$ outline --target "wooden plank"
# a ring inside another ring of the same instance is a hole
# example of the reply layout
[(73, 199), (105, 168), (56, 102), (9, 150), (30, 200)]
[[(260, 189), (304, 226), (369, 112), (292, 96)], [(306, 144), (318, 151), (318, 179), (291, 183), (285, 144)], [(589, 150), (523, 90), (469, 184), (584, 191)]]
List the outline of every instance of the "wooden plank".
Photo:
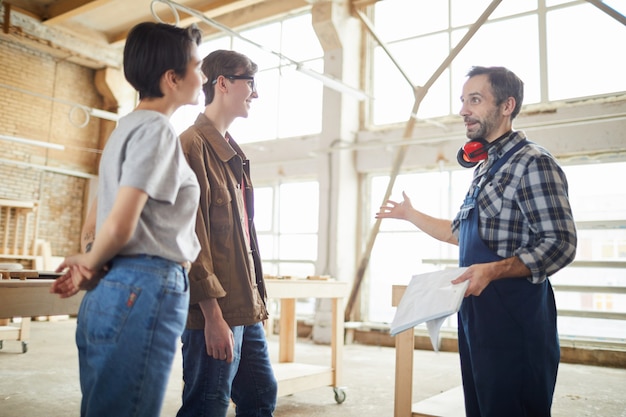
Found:
[(5, 217), (5, 223), (4, 227), (5, 227), (3, 238), (2, 246), (0, 248), (1, 253), (8, 253), (8, 250), (10, 229), (9, 225), (11, 224), (11, 208), (7, 206), (6, 208), (3, 207), (5, 206), (0, 204), (1, 205), (0, 209), (5, 210), (6, 210)]
[(65, 21), (75, 17), (79, 17), (82, 14), (107, 4), (112, 3), (112, 0), (64, 0), (52, 2), (47, 8), (49, 16), (43, 23), (47, 25), (54, 25)]
[[(86, 39), (66, 30), (62, 30), (44, 25), (39, 19), (33, 18), (31, 14), (21, 13), (14, 8), (10, 11), (11, 33), (11, 39), (32, 48), (46, 52), (55, 57), (60, 58), (94, 69), (99, 69), (105, 66), (115, 68), (122, 68), (122, 58), (119, 48), (105, 44), (102, 40), (97, 38), (97, 33), (92, 32), (92, 39)], [(19, 27), (19, 31), (12, 29)]]
[(11, 325), (6, 325), (8, 326), (0, 326), (0, 340), (18, 340), (20, 337), (21, 331), (20, 327), (15, 326)]
[(37, 271), (33, 270), (12, 270), (8, 271), (3, 271), (2, 273), (4, 278), (10, 278), (24, 280), (28, 278), (37, 278), (39, 277), (39, 273)]
[(33, 201), (14, 200), (6, 199), (0, 199), (0, 206), (6, 207), (19, 208), (28, 208), (33, 209), (35, 206), (35, 202)]
[(411, 411), (412, 397), (413, 375), (414, 334), (414, 329), (411, 328), (395, 336), (396, 340), (395, 384), (394, 391), (394, 417), (411, 417)]
[(313, 280), (295, 279), (291, 280), (273, 279), (266, 279), (265, 282), (269, 298), (341, 298), (346, 296), (348, 291), (347, 282), (333, 281)]
[(36, 255), (24, 255), (14, 254), (4, 253), (0, 253), (0, 259), (24, 260), (32, 260), (36, 259)]
[(412, 417), (465, 417), (464, 396), (462, 386), (458, 386), (451, 389), (414, 404), (412, 408)]
[(297, 326), (295, 308), (296, 300), (293, 298), (286, 298), (281, 300), (281, 311), (279, 325), (279, 362), (293, 362), (295, 355), (295, 346), (297, 331)]
[(396, 308), (399, 304), (405, 291), (406, 291), (407, 285), (392, 285), (392, 306)]
[[(412, 412), (413, 366), (414, 344), (414, 327), (402, 332), (395, 336), (395, 375), (394, 398), (394, 417), (410, 417)], [(406, 285), (392, 285), (392, 307), (398, 305), (407, 287)]]
[(331, 352), (331, 366), (333, 370), (333, 379), (331, 383), (333, 387), (338, 387), (343, 379), (343, 360), (344, 334), (344, 326), (342, 314), (343, 310), (343, 298), (335, 298), (331, 300), (332, 305), (331, 309), (332, 319)]
[(333, 380), (333, 372), (331, 368), (317, 365), (313, 365), (298, 363), (278, 363), (272, 365), (278, 384), (278, 397), (284, 396), (307, 390), (324, 386), (332, 386)]
[(62, 299), (57, 295), (49, 292), (50, 286), (54, 280), (48, 279), (19, 280), (12, 279), (8, 280), (0, 280), (0, 318), (45, 316), (60, 315), (76, 315), (85, 292), (81, 292), (70, 298)]

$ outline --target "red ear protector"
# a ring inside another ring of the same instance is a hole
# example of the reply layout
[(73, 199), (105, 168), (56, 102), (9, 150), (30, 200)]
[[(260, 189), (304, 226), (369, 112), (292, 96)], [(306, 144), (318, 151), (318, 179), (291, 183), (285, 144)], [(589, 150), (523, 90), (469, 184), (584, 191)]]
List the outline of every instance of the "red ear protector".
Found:
[(489, 148), (491, 144), (483, 138), (479, 138), (468, 142), (461, 148), (459, 150), (457, 154), (457, 160), (462, 167), (471, 168), (477, 165), (478, 162), (487, 158)]

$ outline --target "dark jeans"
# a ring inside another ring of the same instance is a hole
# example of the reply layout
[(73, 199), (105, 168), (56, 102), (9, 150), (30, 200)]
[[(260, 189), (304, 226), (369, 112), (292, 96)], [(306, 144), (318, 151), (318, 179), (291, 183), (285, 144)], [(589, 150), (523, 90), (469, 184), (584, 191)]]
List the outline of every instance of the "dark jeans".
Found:
[(232, 326), (235, 344), (234, 359), (230, 364), (223, 360), (217, 360), (207, 355), (203, 330), (185, 330), (182, 337), (183, 375), (184, 384), (183, 395), (183, 404), (176, 417), (225, 417), (232, 397), (236, 409), (236, 415), (243, 417), (271, 417), (276, 404), (277, 384), (270, 362), (264, 329), (261, 323), (248, 326)]

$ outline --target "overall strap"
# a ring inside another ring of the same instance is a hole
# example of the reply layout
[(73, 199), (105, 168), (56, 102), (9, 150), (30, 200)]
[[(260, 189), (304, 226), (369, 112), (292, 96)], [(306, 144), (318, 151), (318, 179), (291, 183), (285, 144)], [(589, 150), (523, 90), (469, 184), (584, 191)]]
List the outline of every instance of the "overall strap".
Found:
[(525, 145), (530, 143), (526, 138), (518, 143), (508, 151), (500, 158), (497, 160), (489, 170), (486, 177), (490, 179), (502, 166), (512, 155)]
[(531, 143), (526, 138), (515, 145), (500, 158), (499, 158), (483, 177), (479, 180), (478, 184), (474, 187), (473, 192), (467, 194), (460, 210), (459, 218), (462, 220), (467, 219), (471, 210), (475, 207), (477, 197), (481, 190), (484, 184), (488, 183), (496, 173), (511, 156), (525, 145)]

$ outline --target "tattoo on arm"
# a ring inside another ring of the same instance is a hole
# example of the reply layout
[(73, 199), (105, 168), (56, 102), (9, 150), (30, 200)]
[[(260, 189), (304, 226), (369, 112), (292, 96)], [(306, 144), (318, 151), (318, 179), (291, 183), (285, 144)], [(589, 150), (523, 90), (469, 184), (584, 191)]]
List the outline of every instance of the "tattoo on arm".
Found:
[(85, 245), (85, 253), (89, 252), (92, 248), (93, 242), (95, 238), (95, 232), (91, 231), (84, 233), (83, 239), (84, 243), (86, 240), (87, 242)]

